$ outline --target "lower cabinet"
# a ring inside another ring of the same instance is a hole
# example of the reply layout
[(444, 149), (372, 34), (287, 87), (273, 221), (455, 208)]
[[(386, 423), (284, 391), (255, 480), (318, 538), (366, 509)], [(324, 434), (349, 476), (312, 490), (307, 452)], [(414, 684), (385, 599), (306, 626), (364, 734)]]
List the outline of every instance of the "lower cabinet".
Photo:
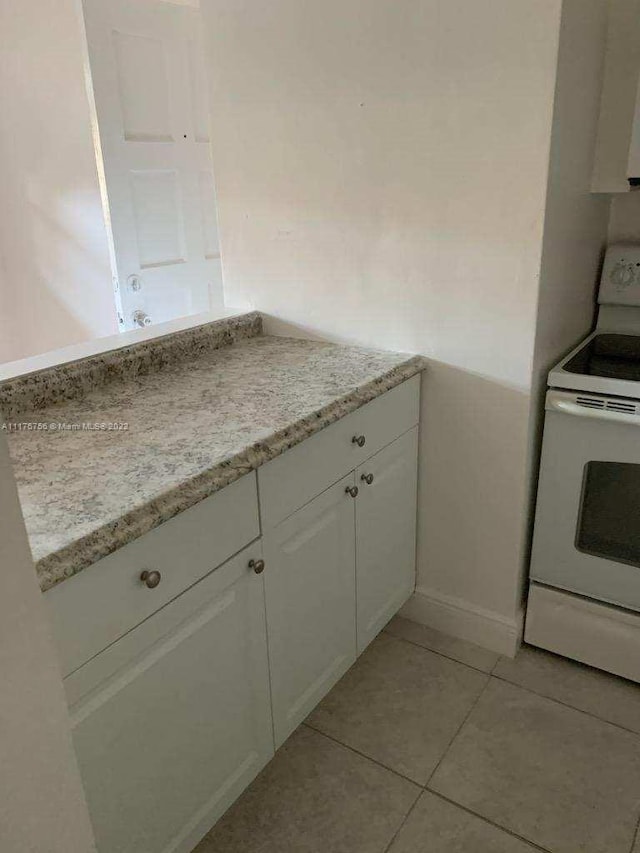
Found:
[(414, 427), (356, 469), (356, 485), (360, 488), (356, 503), (357, 605), (357, 652), (361, 653), (412, 594), (415, 583), (415, 558), (418, 430)]
[(261, 547), (256, 544), (237, 555), (66, 679), (74, 741), (99, 853), (172, 853), (189, 851), (273, 755), (264, 601), (264, 577), (248, 564), (261, 558)]
[[(99, 853), (189, 853), (289, 736), (333, 686), (411, 594), (414, 586), (418, 428), (417, 423), (419, 386), (416, 378), (321, 433), (287, 461), (287, 454), (265, 466), (259, 495), (263, 536), (214, 570), (215, 563), (259, 534), (256, 477), (245, 478), (192, 510), (48, 594), (66, 673), (65, 681), (74, 741)], [(143, 582), (143, 569), (154, 572), (161, 584)], [(350, 472), (326, 489), (338, 470)]]
[(411, 595), (415, 581), (415, 547), (418, 431), (414, 427), (384, 448), (350, 474), (264, 534), (263, 542), (266, 564), (265, 583), (274, 730), (277, 748), (310, 712)]
[(277, 526), (264, 534), (263, 542), (266, 566), (265, 583), (275, 742), (277, 748), (314, 707), (356, 659), (355, 500), (346, 489), (354, 490), (354, 475), (350, 474), (307, 504)]

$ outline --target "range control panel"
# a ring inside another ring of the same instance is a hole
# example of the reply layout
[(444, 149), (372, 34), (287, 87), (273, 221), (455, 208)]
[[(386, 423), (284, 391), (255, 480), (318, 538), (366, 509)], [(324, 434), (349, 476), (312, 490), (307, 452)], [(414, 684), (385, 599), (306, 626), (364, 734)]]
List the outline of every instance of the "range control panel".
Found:
[(609, 247), (606, 254), (600, 284), (598, 301), (602, 304), (610, 304), (640, 306), (640, 244), (617, 244)]

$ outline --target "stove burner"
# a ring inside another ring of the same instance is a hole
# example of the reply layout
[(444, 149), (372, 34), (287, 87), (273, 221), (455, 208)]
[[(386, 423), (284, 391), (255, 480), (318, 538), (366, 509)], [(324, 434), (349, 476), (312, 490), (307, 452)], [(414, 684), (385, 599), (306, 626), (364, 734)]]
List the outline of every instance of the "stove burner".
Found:
[(600, 334), (591, 339), (571, 360), (564, 365), (564, 371), (577, 374), (624, 380), (640, 381), (640, 336), (615, 334)]

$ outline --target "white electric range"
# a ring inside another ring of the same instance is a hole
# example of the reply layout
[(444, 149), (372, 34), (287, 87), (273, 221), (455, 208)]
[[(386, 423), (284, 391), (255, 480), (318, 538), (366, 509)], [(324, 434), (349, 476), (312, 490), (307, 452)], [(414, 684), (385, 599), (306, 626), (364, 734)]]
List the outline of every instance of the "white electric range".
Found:
[(540, 474), (536, 507), (525, 637), (526, 641), (640, 682), (640, 246), (611, 246), (606, 256), (599, 292), (599, 308), (596, 330), (549, 373)]

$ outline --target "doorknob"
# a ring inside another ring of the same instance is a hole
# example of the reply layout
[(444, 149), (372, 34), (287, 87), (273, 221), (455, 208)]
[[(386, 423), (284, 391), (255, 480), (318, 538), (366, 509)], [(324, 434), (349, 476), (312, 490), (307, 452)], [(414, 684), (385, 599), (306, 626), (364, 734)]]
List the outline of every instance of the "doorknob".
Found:
[(371, 473), (367, 474), (362, 474), (361, 476), (361, 480), (365, 482), (366, 484), (370, 485), (373, 483), (374, 479), (374, 475)]
[(157, 587), (161, 580), (161, 575), (159, 571), (155, 570), (151, 571), (147, 570), (143, 570), (140, 576), (140, 580), (150, 589), (153, 589)]
[(359, 490), (357, 486), (347, 486), (345, 490), (345, 492), (351, 496), (352, 498), (356, 498), (359, 492)]
[(151, 325), (152, 321), (149, 315), (141, 309), (133, 311), (132, 320), (135, 325), (142, 328), (147, 327)]

